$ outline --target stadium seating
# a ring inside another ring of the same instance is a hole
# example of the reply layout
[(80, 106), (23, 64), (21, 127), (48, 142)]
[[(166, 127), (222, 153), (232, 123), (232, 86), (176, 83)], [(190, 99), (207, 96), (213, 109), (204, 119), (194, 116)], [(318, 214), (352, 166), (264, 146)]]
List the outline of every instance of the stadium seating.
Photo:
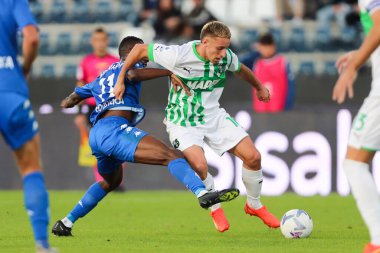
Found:
[(89, 4), (85, 1), (75, 1), (74, 8), (73, 6), (71, 20), (73, 22), (86, 23), (92, 22), (92, 17), (93, 16), (89, 15), (89, 8), (90, 10)]
[(119, 42), (119, 38), (117, 33), (112, 31), (110, 31), (109, 33), (108, 31), (109, 41), (109, 46), (112, 47), (118, 47)]
[(66, 65), (65, 65), (64, 69), (63, 76), (69, 78), (74, 78), (76, 75), (77, 66), (72, 64), (68, 64)]
[(44, 66), (43, 64), (41, 71), (40, 76), (44, 78), (51, 78), (56, 77), (55, 68), (53, 64), (45, 64)]
[(68, 32), (63, 32), (59, 34), (57, 39), (55, 51), (55, 54), (71, 54), (73, 50), (72, 49), (72, 34)]
[(336, 75), (338, 74), (337, 70), (335, 66), (335, 62), (333, 61), (326, 61), (324, 64), (323, 74), (326, 75)]
[(65, 22), (66, 20), (66, 9), (65, 2), (60, 0), (55, 0), (51, 6), (50, 14), (49, 19), (50, 22), (61, 23)]
[(243, 51), (249, 51), (251, 48), (251, 44), (255, 42), (257, 40), (258, 36), (258, 34), (257, 30), (253, 29), (246, 29), (240, 37), (239, 44), (239, 48)]
[(288, 49), (291, 51), (305, 52), (309, 49), (308, 48), (305, 36), (305, 30), (302, 28), (296, 27), (298, 28), (292, 28), (290, 37), (288, 43)]
[(87, 54), (91, 52), (92, 50), (90, 43), (91, 33), (92, 32), (85, 32), (81, 34), (79, 44), (77, 49), (77, 53), (80, 54)]
[(332, 40), (331, 35), (331, 31), (329, 27), (321, 27), (316, 30), (315, 36), (315, 40), (314, 48), (319, 50), (322, 51), (329, 51), (332, 49), (331, 42)]
[(97, 22), (111, 22), (117, 20), (114, 18), (115, 16), (112, 12), (111, 3), (107, 1), (101, 0), (103, 1), (98, 2), (96, 5), (94, 12), (94, 21)]
[(36, 19), (37, 20), (41, 22), (43, 19), (43, 15), (44, 15), (43, 11), (43, 7), (41, 3), (37, 1), (35, 1), (30, 3), (30, 7), (33, 14)]
[(307, 75), (305, 76), (315, 75), (315, 65), (313, 61), (305, 61), (301, 62), (299, 67), (298, 74), (301, 75)]
[(271, 30), (270, 28), (270, 32), (273, 36), (277, 46), (277, 50), (280, 52), (283, 52), (287, 50), (286, 46), (283, 41), (282, 35), (282, 31), (280, 29), (276, 28), (272, 28)]
[(42, 55), (47, 55), (51, 54), (50, 42), (49, 39), (50, 37), (48, 33), (44, 32), (43, 31), (40, 35), (40, 46), (39, 53)]
[(134, 9), (133, 4), (130, 0), (122, 0), (118, 9), (117, 20), (126, 22), (135, 23), (137, 19), (137, 13)]

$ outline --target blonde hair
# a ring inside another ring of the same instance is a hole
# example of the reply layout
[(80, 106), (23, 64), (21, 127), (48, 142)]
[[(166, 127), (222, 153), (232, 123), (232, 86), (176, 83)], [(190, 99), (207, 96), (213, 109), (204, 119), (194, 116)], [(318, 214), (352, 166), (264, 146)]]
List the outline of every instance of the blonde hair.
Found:
[(200, 34), (200, 38), (201, 40), (207, 36), (225, 38), (229, 39), (231, 38), (231, 34), (230, 30), (224, 23), (217, 21), (213, 21), (206, 23), (203, 27)]

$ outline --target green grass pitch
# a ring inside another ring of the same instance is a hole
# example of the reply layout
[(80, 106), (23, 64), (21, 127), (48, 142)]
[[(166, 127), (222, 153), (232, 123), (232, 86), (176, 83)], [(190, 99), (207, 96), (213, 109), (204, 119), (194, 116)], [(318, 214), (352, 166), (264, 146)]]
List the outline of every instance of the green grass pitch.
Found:
[[(191, 193), (183, 191), (131, 191), (124, 193), (112, 193), (108, 196), (86, 217), (77, 221), (73, 230), (74, 237), (66, 238), (50, 236), (51, 244), (58, 248), (61, 253), (102, 253), (106, 252), (115, 253), (129, 252), (196, 253), (200, 252), (231, 253), (249, 252), (256, 253), (299, 253), (326, 252), (337, 253), (354, 253), (361, 252), (368, 239), (368, 234), (365, 226), (360, 217), (352, 197), (341, 197), (333, 194), (327, 197), (302, 197), (291, 194), (286, 194), (279, 197), (263, 197), (261, 201), (276, 215), (280, 217), (288, 210), (297, 208), (306, 210), (314, 220), (314, 230), (310, 238), (304, 239), (285, 239), (279, 230), (268, 229), (259, 219), (246, 215), (243, 210), (245, 196), (241, 196), (231, 202), (224, 204), (224, 208), (231, 225), (230, 230), (224, 233), (220, 233), (215, 230), (209, 213), (199, 207), (196, 199)], [(0, 191), (0, 252), (13, 253), (34, 252), (34, 245), (31, 230), (27, 216), (24, 210), (21, 191)], [(81, 197), (85, 191), (50, 191), (51, 211), (51, 222), (49, 230), (54, 222), (67, 214)]]

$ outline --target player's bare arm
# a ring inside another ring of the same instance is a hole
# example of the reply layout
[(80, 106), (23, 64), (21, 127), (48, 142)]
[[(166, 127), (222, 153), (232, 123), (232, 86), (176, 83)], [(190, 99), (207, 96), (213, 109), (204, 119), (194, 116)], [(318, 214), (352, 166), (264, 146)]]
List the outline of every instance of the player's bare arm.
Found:
[(67, 97), (63, 100), (62, 100), (61, 104), (60, 104), (62, 108), (70, 108), (76, 105), (82, 101), (84, 99), (80, 97), (77, 93), (73, 92)]
[(128, 71), (127, 78), (131, 81), (141, 81), (150, 80), (155, 78), (167, 76), (171, 78), (171, 82), (174, 86), (174, 90), (177, 91), (178, 87), (185, 89), (186, 93), (190, 96), (191, 94), (189, 88), (182, 82), (183, 81), (170, 71), (165, 69), (149, 68), (147, 69), (132, 69)]
[(361, 45), (359, 49), (352, 54), (335, 85), (333, 91), (332, 99), (339, 104), (343, 103), (345, 100), (347, 94), (350, 99), (354, 97), (353, 85), (356, 79), (358, 70), (368, 59), (374, 50), (379, 46), (380, 42), (380, 33), (378, 32), (380, 28), (380, 10), (377, 10), (372, 13), (371, 17), (373, 21), (373, 26)]
[(139, 61), (145, 57), (148, 57), (148, 45), (146, 44), (136, 44), (128, 55), (121, 70), (114, 88), (114, 92), (115, 96), (117, 99), (121, 99), (124, 93), (125, 89), (124, 81), (126, 77), (125, 75), (126, 75), (127, 70), (133, 66)]
[(24, 27), (22, 31), (23, 39), (22, 51), (23, 53), (23, 67), (22, 65), (24, 75), (27, 77), (30, 72), (33, 63), (36, 58), (38, 53), (39, 41), (39, 33), (37, 27), (33, 25), (29, 25), (25, 27)]
[(259, 80), (255, 77), (250, 69), (243, 64), (242, 64), (239, 72), (235, 72), (235, 75), (249, 83), (256, 89), (257, 93), (256, 93), (259, 100), (264, 102), (268, 102), (270, 99), (270, 94), (267, 88), (263, 86)]

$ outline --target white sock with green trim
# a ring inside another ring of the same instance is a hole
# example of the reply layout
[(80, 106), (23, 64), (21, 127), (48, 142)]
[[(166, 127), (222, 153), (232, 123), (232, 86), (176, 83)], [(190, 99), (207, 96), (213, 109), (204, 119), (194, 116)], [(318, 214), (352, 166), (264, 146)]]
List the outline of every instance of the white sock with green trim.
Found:
[(262, 184), (263, 180), (262, 171), (261, 169), (257, 171), (249, 170), (243, 167), (242, 168), (242, 176), (243, 182), (246, 188), (247, 194), (247, 201), (248, 205), (254, 209), (258, 209), (262, 207), (262, 205), (260, 199)]
[[(215, 187), (214, 180), (211, 174), (209, 173), (207, 173), (207, 176), (205, 180), (203, 180), (203, 182), (205, 185), (207, 190), (211, 191), (215, 191)], [(216, 204), (210, 207), (210, 210), (213, 211), (221, 207), (221, 204), (219, 203)]]
[(369, 230), (371, 239), (371, 243), (376, 245), (380, 245), (380, 197), (378, 193), (374, 179), (369, 170), (369, 165), (365, 163), (347, 159), (345, 159), (343, 163), (343, 167), (346, 173), (347, 178), (351, 187), (352, 194), (356, 200), (357, 205), (363, 219), (367, 225)]

